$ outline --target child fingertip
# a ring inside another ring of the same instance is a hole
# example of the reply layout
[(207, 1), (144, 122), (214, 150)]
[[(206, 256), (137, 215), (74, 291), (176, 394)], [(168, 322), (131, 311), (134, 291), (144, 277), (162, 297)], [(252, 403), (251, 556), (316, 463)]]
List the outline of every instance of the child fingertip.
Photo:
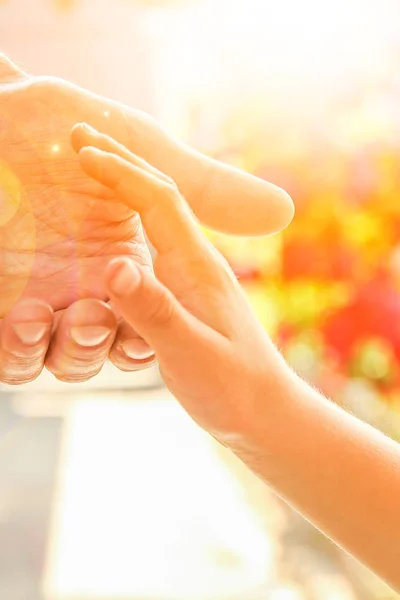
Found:
[(97, 156), (100, 155), (100, 151), (96, 148), (92, 146), (88, 145), (84, 145), (79, 149), (78, 154), (80, 158), (86, 158), (84, 157), (92, 158)]
[(75, 124), (72, 128), (71, 133), (71, 143), (73, 148), (75, 152), (79, 152), (87, 144), (87, 140), (85, 138), (89, 137), (89, 136), (93, 138), (94, 134), (92, 128), (84, 122), (80, 122)]

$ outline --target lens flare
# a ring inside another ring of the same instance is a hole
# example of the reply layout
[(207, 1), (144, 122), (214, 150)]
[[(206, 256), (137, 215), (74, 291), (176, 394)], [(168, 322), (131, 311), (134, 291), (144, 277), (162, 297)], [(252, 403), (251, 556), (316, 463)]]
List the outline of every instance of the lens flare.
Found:
[(28, 201), (23, 192), (23, 187), (16, 175), (5, 163), (0, 161), (0, 280), (3, 292), (0, 301), (0, 318), (2, 318), (22, 296), (32, 273), (36, 247), (36, 229), (35, 220)]
[(18, 210), (21, 198), (21, 189), (19, 181), (9, 167), (4, 163), (0, 161), (0, 227), (4, 227), (14, 216)]

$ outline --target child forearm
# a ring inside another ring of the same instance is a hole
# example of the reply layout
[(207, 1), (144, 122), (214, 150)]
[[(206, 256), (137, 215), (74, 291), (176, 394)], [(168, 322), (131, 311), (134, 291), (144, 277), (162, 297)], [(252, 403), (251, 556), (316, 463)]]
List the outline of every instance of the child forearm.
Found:
[(391, 585), (400, 590), (400, 445), (324, 398), (295, 375), (281, 387), (279, 396), (264, 404), (265, 412), (259, 420), (259, 433), (255, 434), (254, 441), (247, 447), (234, 448), (235, 452), (284, 499), (339, 545), (372, 569)]

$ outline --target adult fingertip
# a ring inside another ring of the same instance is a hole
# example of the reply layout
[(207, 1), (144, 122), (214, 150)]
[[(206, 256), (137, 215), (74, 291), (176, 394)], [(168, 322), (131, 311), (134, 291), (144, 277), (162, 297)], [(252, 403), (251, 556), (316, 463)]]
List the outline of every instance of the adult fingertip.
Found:
[(281, 188), (278, 188), (278, 192), (281, 208), (277, 224), (277, 232), (278, 232), (286, 228), (292, 221), (295, 215), (295, 206), (293, 201), (290, 195), (286, 191)]
[(137, 288), (141, 280), (141, 272), (138, 266), (131, 260), (127, 258), (116, 258), (111, 261), (106, 270), (105, 275), (105, 282), (111, 294), (117, 297), (122, 297), (127, 296)]

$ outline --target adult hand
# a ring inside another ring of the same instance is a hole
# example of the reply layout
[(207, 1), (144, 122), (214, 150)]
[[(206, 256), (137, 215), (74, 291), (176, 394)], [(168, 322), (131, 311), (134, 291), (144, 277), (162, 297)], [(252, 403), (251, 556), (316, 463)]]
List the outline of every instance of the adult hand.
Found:
[[(69, 131), (76, 121), (86, 121), (109, 134), (174, 178), (196, 214), (207, 225), (233, 233), (252, 234), (272, 233), (287, 225), (293, 214), (293, 206), (289, 197), (279, 188), (202, 156), (167, 136), (151, 117), (97, 96), (59, 79), (30, 76), (20, 70), (4, 56), (0, 56), (0, 181), (1, 185), (0, 240), (1, 253), (0, 278), (2, 293), (0, 300), (0, 316), (6, 315), (18, 300), (31, 297), (44, 301), (56, 312), (67, 309), (76, 300), (86, 298), (108, 301), (108, 293), (103, 284), (101, 274), (112, 257), (121, 255), (130, 257), (148, 269), (153, 269), (137, 213), (120, 204), (108, 202), (114, 194), (83, 174), (69, 143)], [(47, 366), (60, 378), (70, 381), (86, 379), (93, 371), (80, 357), (81, 352), (86, 353), (87, 346), (77, 345), (73, 360), (61, 342), (72, 337), (70, 313), (57, 317), (57, 334), (53, 336), (51, 356)], [(117, 331), (113, 330), (107, 340), (114, 340), (110, 357), (119, 368), (130, 370), (150, 364), (153, 359), (150, 350), (121, 319)], [(96, 354), (98, 334), (87, 342), (93, 350), (93, 358), (103, 356), (103, 352)], [(107, 325), (108, 313), (103, 312), (98, 327)], [(76, 364), (81, 362), (85, 365), (77, 373)], [(83, 142), (75, 139), (76, 146)]]

